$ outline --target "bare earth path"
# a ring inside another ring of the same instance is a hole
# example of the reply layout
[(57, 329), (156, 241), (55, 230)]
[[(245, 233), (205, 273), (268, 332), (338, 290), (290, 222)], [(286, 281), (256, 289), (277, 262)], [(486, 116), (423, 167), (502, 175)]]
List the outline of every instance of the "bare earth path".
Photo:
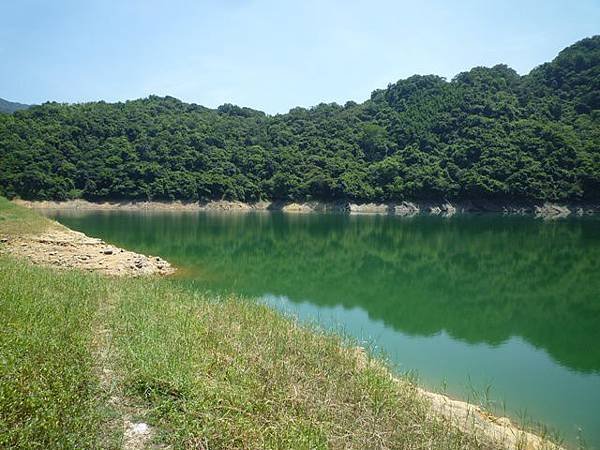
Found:
[(109, 323), (117, 301), (109, 291), (100, 304), (94, 329), (94, 340), (92, 349), (96, 362), (95, 368), (100, 384), (100, 388), (103, 395), (115, 416), (108, 424), (103, 433), (107, 442), (114, 441), (110, 436), (116, 436), (122, 450), (138, 450), (150, 448), (166, 448), (158, 446), (151, 446), (150, 442), (154, 435), (154, 430), (143, 421), (145, 411), (123, 393), (118, 369), (115, 365), (113, 337)]
[[(111, 276), (129, 276), (168, 275), (174, 273), (175, 269), (166, 261), (158, 257), (146, 256), (110, 245), (100, 239), (89, 237), (82, 233), (71, 230), (53, 222), (42, 234), (0, 237), (0, 254), (4, 253), (28, 259), (33, 263), (65, 269), (74, 268), (97, 272)], [(95, 326), (92, 350), (95, 357), (95, 370), (99, 380), (102, 393), (115, 416), (107, 425), (107, 429), (103, 431), (107, 448), (116, 439), (123, 450), (135, 450), (149, 448), (149, 443), (153, 435), (153, 430), (145, 423), (138, 419), (143, 416), (143, 411), (123, 395), (117, 369), (114, 365), (112, 337), (109, 322), (116, 303), (110, 292), (103, 292), (104, 299), (99, 304)]]

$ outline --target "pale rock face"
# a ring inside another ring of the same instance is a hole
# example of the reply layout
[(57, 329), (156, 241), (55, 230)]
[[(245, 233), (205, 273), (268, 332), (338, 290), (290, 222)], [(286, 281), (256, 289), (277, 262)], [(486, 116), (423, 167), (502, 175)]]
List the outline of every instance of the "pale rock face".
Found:
[(417, 214), (420, 212), (420, 208), (415, 204), (411, 202), (403, 202), (395, 206), (395, 211), (394, 211), (396, 215), (408, 216), (412, 215)]
[(314, 210), (308, 204), (302, 203), (291, 203), (282, 207), (282, 211), (287, 212), (311, 212)]
[(545, 203), (543, 206), (536, 206), (534, 209), (535, 216), (540, 218), (551, 219), (564, 217), (568, 216), (571, 212), (569, 208), (565, 206), (556, 205), (556, 204)]
[(261, 201), (249, 203), (234, 201), (182, 202), (178, 201), (170, 202), (112, 202), (94, 203), (83, 200), (59, 201), (33, 201), (15, 200), (14, 202), (23, 206), (38, 209), (112, 210), (145, 210), (219, 211), (236, 212), (263, 211), (281, 211), (293, 213), (329, 212), (356, 214), (379, 214), (405, 216), (411, 216), (422, 212), (449, 217), (459, 212), (496, 212), (521, 215), (532, 214), (543, 219), (553, 219), (565, 217), (571, 213), (580, 215), (600, 213), (600, 204), (576, 204), (560, 205), (549, 203), (541, 205), (501, 203), (484, 200), (473, 201), (469, 200), (454, 204), (446, 201), (440, 202), (413, 202), (407, 201), (384, 203), (357, 203), (345, 201), (324, 202), (320, 201), (293, 202), (285, 201)]
[(349, 206), (349, 211), (350, 213), (379, 214), (385, 214), (389, 212), (388, 205), (382, 204), (369, 203), (365, 204), (355, 204), (351, 203)]
[(440, 208), (441, 212), (444, 217), (452, 217), (457, 211), (456, 207), (452, 204), (448, 202), (442, 204)]

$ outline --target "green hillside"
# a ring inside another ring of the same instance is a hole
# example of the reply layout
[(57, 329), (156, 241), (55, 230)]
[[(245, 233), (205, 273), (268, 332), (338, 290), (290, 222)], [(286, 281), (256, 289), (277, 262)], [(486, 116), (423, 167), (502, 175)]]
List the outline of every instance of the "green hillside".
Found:
[(11, 102), (4, 99), (0, 98), (0, 113), (9, 113), (9, 114), (19, 110), (23, 110), (28, 108), (31, 106), (29, 105), (23, 104), (15, 102)]
[(215, 109), (184, 103), (172, 97), (152, 97), (123, 103), (45, 104), (9, 115), (0, 114), (0, 194), (29, 199), (111, 199), (198, 200), (221, 199), (253, 201), (258, 199), (388, 201), (408, 200), (597, 201), (600, 197), (600, 35), (580, 41), (562, 51), (555, 59), (521, 76), (505, 65), (472, 68), (449, 81), (434, 75), (415, 75), (373, 92), (365, 103), (321, 104), (309, 109), (295, 107), (286, 114), (270, 116), (259, 111), (227, 104)]

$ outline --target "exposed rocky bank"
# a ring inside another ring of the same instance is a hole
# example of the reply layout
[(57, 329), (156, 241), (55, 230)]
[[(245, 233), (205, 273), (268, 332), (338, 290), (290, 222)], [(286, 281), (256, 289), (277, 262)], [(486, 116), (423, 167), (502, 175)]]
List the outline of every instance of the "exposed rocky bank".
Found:
[(462, 431), (468, 433), (476, 433), (482, 440), (492, 443), (500, 443), (508, 450), (565, 450), (564, 448), (528, 431), (523, 430), (517, 426), (507, 417), (498, 417), (491, 414), (479, 407), (466, 402), (452, 399), (445, 395), (432, 392), (417, 387), (419, 393), (430, 401), (433, 412), (439, 415)]
[(4, 253), (25, 258), (34, 263), (61, 268), (75, 268), (102, 273), (106, 275), (118, 276), (168, 275), (176, 271), (168, 262), (159, 257), (147, 256), (119, 248), (106, 243), (100, 239), (89, 237), (82, 233), (74, 231), (62, 226), (56, 226), (48, 229), (43, 234), (30, 236), (0, 237), (0, 254)]
[(419, 214), (439, 215), (447, 217), (463, 213), (483, 213), (488, 212), (505, 214), (528, 215), (548, 219), (562, 218), (571, 215), (583, 216), (600, 213), (600, 204), (583, 203), (563, 204), (550, 203), (528, 204), (505, 204), (486, 201), (453, 203), (449, 202), (419, 202), (377, 203), (327, 202), (315, 201), (301, 202), (263, 201), (252, 203), (234, 201), (188, 202), (174, 201), (170, 202), (148, 201), (126, 201), (92, 202), (84, 200), (56, 201), (36, 201), (14, 200), (17, 204), (31, 208), (42, 209), (108, 210), (170, 210), (193, 211), (226, 211), (235, 212), (258, 211), (278, 211), (298, 213), (327, 212), (354, 214), (379, 214), (401, 216), (411, 216)]

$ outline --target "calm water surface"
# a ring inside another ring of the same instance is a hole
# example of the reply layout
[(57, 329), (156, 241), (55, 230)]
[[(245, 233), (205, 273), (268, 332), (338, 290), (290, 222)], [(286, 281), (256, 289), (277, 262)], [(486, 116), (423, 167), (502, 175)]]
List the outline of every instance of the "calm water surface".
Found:
[(443, 389), (455, 396), (472, 400), (487, 393), (499, 412), (540, 421), (556, 429), (570, 442), (575, 443), (579, 428), (589, 447), (600, 448), (600, 218), (578, 218), (549, 222), (524, 217), (478, 216), (400, 218), (396, 217), (266, 213), (245, 214), (110, 212), (79, 213), (51, 212), (52, 217), (73, 228), (139, 252), (159, 255), (184, 268), (181, 282), (195, 288), (258, 297), (275, 307), (342, 332), (387, 355), (399, 372), (414, 370), (423, 384), (431, 388)]

